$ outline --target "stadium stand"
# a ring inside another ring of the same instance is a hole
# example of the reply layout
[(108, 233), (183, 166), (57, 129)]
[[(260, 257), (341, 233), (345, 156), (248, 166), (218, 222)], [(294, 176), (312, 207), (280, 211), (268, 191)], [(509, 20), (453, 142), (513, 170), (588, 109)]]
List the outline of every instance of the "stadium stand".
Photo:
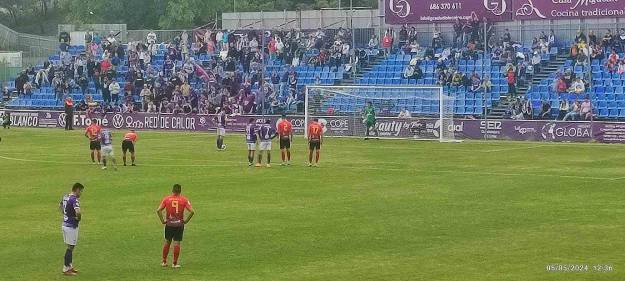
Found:
[[(454, 35), (455, 42), (445, 43), (435, 32), (430, 46), (418, 46), (415, 33), (403, 27), (397, 33), (389, 28), (380, 43), (374, 35), (368, 45), (353, 49), (348, 29), (278, 32), (267, 34), (251, 30), (237, 32), (209, 31), (205, 39), (183, 33), (172, 42), (156, 43), (155, 35), (149, 35), (144, 42), (117, 43), (114, 37), (100, 38), (97, 34), (86, 46), (72, 46), (62, 41), (59, 53), (51, 55), (48, 61), (27, 70), (14, 80), (4, 84), (5, 92), (17, 91), (18, 97), (7, 104), (10, 108), (59, 109), (65, 96), (78, 101), (76, 109), (94, 112), (130, 112), (141, 111), (175, 113), (211, 113), (223, 106), (230, 113), (270, 113), (302, 111), (304, 85), (440, 85), (455, 97), (455, 114), (459, 116), (489, 116), (518, 119), (548, 119), (561, 118), (578, 119), (595, 117), (603, 119), (625, 118), (624, 63), (620, 37), (625, 37), (625, 31), (599, 39), (579, 33), (572, 42), (556, 43), (553, 31), (548, 35), (544, 32), (534, 40), (533, 46), (523, 46), (515, 42), (507, 30), (498, 38), (492, 32), (483, 37), (481, 23), (468, 23), (477, 30)], [(341, 108), (348, 112), (360, 110), (356, 100), (342, 99), (338, 101), (328, 100), (325, 106)], [(416, 105), (407, 108), (415, 113), (426, 114), (431, 112)], [(110, 84), (119, 84), (119, 98), (109, 92)], [(563, 65), (559, 65), (562, 54), (570, 55)], [(610, 56), (612, 48), (622, 51)], [(590, 106), (583, 101), (587, 95)], [(587, 112), (577, 114), (583, 107)]]

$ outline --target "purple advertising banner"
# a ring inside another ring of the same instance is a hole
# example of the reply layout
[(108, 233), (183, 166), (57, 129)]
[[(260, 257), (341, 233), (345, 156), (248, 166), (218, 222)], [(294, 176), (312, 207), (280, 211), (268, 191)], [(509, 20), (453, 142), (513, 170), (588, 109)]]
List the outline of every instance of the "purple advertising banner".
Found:
[(481, 21), (485, 17), (490, 21), (512, 21), (512, 5), (511, 0), (432, 0), (428, 1), (420, 0), (385, 0), (385, 19), (387, 24), (407, 24), (422, 23), (445, 22), (453, 22), (457, 19), (464, 21), (471, 18), (474, 13)]
[[(453, 131), (456, 139), (483, 139), (529, 141), (579, 142), (625, 143), (625, 123), (611, 122), (565, 122), (543, 121), (487, 120), (473, 120), (457, 119), (444, 130)], [(132, 114), (109, 114), (95, 119), (104, 127), (116, 129), (131, 129), (177, 131), (195, 131), (199, 132), (213, 130), (217, 127), (213, 115), (181, 115), (142, 113)], [(439, 138), (440, 123), (438, 119), (416, 118), (405, 119), (395, 118), (378, 118), (376, 126), (380, 137), (420, 139), (435, 139)], [(37, 111), (10, 111), (12, 125), (18, 127), (51, 128), (63, 128), (65, 124), (65, 113), (59, 112)], [(331, 137), (342, 136), (364, 136), (364, 128), (359, 118), (339, 116), (319, 117), (320, 122), (324, 127), (324, 134)], [(234, 116), (229, 118), (226, 130), (233, 132), (243, 132), (249, 118), (255, 118), (257, 123), (264, 123), (268, 118), (273, 123), (277, 122), (280, 116)], [(303, 116), (291, 116), (291, 120), (295, 134), (304, 134), (305, 120)], [(74, 127), (83, 128), (91, 124), (92, 120), (82, 113), (78, 113), (73, 116)]]
[[(217, 125), (213, 115), (180, 115), (145, 113), (122, 114), (118, 113), (113, 113), (95, 117), (98, 123), (107, 128), (120, 129), (183, 131), (204, 131), (216, 129)], [(12, 125), (18, 127), (64, 128), (66, 115), (62, 112), (38, 111), (28, 111), (10, 110)], [(351, 117), (320, 117), (319, 121), (324, 127), (324, 133), (329, 136), (349, 136), (353, 134), (354, 125)], [(267, 118), (275, 124), (280, 116), (232, 116), (228, 118), (226, 130), (236, 132), (243, 132), (250, 118), (255, 118), (257, 123), (264, 123)], [(85, 128), (92, 123), (91, 118), (83, 113), (76, 113), (73, 117), (73, 125), (77, 128)], [(295, 134), (303, 134), (305, 126), (304, 116), (294, 116), (290, 118)]]
[(585, 18), (600, 18), (621, 17), (625, 16), (625, 0), (513, 0), (514, 19), (519, 20), (546, 19), (555, 20), (562, 19)]

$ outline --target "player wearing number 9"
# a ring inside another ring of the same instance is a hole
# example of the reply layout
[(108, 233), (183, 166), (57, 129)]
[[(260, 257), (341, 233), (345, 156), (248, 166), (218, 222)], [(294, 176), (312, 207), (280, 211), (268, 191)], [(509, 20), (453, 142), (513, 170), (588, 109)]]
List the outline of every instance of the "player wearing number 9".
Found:
[[(169, 251), (172, 240), (174, 241), (173, 268), (179, 268), (178, 259), (180, 251), (180, 244), (182, 240), (184, 231), (184, 225), (188, 223), (194, 215), (194, 211), (188, 199), (181, 195), (181, 185), (175, 183), (172, 190), (172, 194), (163, 198), (156, 212), (162, 224), (165, 225), (165, 238), (162, 255), (162, 267), (168, 267), (167, 260)], [(184, 217), (185, 208), (189, 213), (186, 219)], [(163, 217), (163, 210), (166, 210), (166, 218)]]

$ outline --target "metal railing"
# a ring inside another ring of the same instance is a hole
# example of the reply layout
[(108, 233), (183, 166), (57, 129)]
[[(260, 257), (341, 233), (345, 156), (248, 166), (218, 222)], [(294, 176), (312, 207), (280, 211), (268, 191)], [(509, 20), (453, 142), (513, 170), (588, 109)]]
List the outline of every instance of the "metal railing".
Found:
[(17, 32), (5, 26), (0, 24), (0, 49), (11, 51), (21, 51), (24, 66), (33, 65), (44, 60), (58, 49), (58, 43), (54, 37), (41, 36), (22, 33)]
[(17, 49), (18, 41), (18, 33), (7, 27), (1, 24), (0, 25), (0, 50), (13, 50)]

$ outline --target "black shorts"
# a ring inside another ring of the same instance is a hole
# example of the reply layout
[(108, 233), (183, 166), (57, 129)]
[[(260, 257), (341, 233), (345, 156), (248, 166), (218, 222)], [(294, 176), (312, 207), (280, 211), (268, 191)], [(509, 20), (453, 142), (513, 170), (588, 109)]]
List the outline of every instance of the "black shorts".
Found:
[(99, 141), (90, 141), (90, 150), (99, 150), (97, 151), (101, 150), (101, 145)]
[(122, 149), (123, 153), (127, 153), (125, 152), (130, 151), (132, 153), (136, 152), (135, 151), (134, 144), (132, 141), (128, 140), (124, 140), (122, 143)]
[(290, 149), (291, 142), (289, 137), (287, 136), (283, 137), (280, 137), (280, 142), (279, 140), (280, 148), (281, 149)]
[(183, 237), (184, 229), (184, 225), (182, 226), (176, 226), (178, 227), (170, 226), (165, 226), (164, 234), (165, 238), (167, 241), (171, 241), (173, 238), (173, 241), (182, 241)]
[(321, 146), (321, 141), (318, 139), (313, 139), (309, 141), (309, 146), (310, 150), (314, 150), (315, 149), (320, 150)]

